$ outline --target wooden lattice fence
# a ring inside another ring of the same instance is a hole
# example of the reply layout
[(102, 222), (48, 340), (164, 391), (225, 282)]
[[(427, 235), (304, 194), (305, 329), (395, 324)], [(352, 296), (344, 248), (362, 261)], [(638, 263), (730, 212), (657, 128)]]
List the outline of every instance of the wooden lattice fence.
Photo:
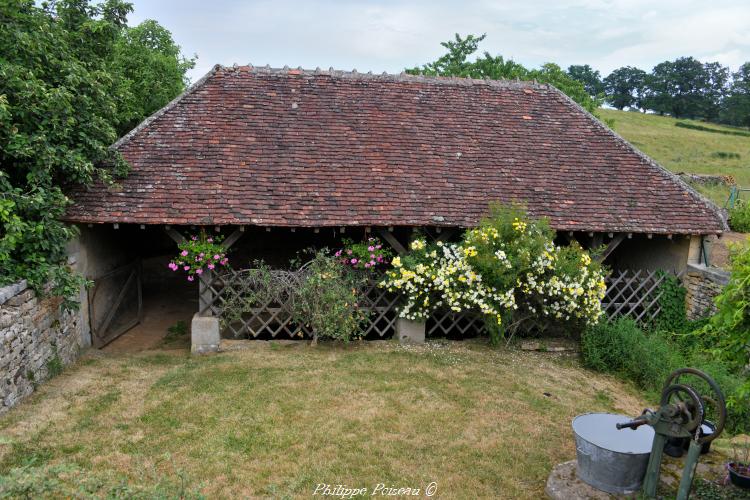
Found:
[(661, 292), (661, 286), (669, 276), (676, 276), (663, 271), (631, 270), (615, 270), (606, 278), (607, 292), (602, 303), (605, 313), (609, 318), (628, 317), (642, 324), (648, 323), (657, 317), (661, 310), (659, 303)]
[[(261, 275), (257, 269), (231, 270), (220, 275), (202, 277), (201, 314), (210, 314), (220, 317), (223, 335), (235, 338), (288, 338), (311, 337), (311, 332), (307, 326), (295, 323), (293, 319), (293, 310), (295, 295), (292, 290), (299, 286), (305, 277), (306, 268), (295, 270), (270, 270), (273, 293), (269, 295), (257, 292), (261, 286), (259, 280)], [(377, 286), (381, 276), (369, 273), (363, 291), (364, 298), (361, 305), (369, 314), (363, 329), (364, 336), (370, 338), (384, 338), (393, 334), (395, 328), (397, 296)]]
[[(259, 287), (258, 269), (230, 270), (221, 274), (205, 275), (201, 277), (201, 314), (210, 314), (220, 318), (223, 336), (234, 338), (289, 338), (312, 337), (308, 327), (293, 322), (292, 311), (295, 294), (291, 291), (300, 285), (305, 276), (306, 271), (304, 267), (298, 270), (270, 270), (271, 278), (274, 282), (273, 294), (267, 296), (256, 293)], [(629, 317), (640, 323), (649, 323), (659, 314), (660, 285), (667, 279), (668, 274), (659, 271), (631, 270), (619, 270), (611, 273), (607, 279), (607, 292), (602, 304), (608, 318)], [(366, 282), (362, 307), (370, 312), (364, 330), (365, 338), (386, 338), (393, 335), (396, 321), (398, 297), (377, 286), (382, 275), (370, 273)], [(464, 337), (487, 334), (482, 316), (477, 314), (437, 311), (427, 321), (426, 332), (429, 337)]]

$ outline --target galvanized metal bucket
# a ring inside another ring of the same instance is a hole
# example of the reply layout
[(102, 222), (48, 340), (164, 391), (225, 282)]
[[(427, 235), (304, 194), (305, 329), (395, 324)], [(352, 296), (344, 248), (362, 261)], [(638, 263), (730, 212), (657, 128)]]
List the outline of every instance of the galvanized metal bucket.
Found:
[(653, 429), (645, 425), (635, 430), (627, 429), (617, 430), (615, 424), (632, 420), (627, 416), (604, 413), (589, 413), (575, 417), (572, 422), (577, 452), (578, 477), (589, 485), (609, 493), (618, 494), (632, 494), (641, 489), (649, 459), (654, 435)]

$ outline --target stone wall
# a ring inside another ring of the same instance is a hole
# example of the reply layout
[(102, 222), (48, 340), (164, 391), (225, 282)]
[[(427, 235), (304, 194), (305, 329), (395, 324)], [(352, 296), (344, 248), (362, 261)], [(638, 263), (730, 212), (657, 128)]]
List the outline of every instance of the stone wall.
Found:
[(34, 391), (37, 385), (53, 376), (66, 365), (76, 360), (80, 353), (82, 344), (81, 317), (78, 312), (62, 311), (60, 298), (39, 298), (23, 281), (17, 284), (0, 288), (0, 415), (5, 412)]
[(687, 315), (690, 320), (697, 319), (711, 315), (716, 311), (714, 303), (714, 299), (720, 292), (723, 287), (729, 281), (729, 273), (721, 269), (705, 267), (705, 265), (689, 264), (687, 267), (684, 279), (684, 284), (687, 291), (686, 295)]

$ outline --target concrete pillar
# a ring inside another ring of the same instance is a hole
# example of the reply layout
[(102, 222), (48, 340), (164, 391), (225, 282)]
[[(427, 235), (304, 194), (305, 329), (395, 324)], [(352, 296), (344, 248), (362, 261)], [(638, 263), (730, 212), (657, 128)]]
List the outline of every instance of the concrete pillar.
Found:
[(202, 316), (197, 312), (193, 317), (191, 325), (191, 352), (194, 354), (203, 354), (215, 352), (219, 350), (220, 337), (219, 318), (211, 316)]
[(400, 317), (396, 319), (395, 331), (396, 337), (400, 343), (412, 343), (421, 344), (425, 342), (426, 322), (414, 321)]

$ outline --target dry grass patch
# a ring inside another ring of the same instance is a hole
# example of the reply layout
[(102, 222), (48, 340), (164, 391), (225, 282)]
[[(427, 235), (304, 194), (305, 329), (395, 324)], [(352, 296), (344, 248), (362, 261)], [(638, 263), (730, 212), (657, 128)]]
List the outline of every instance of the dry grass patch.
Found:
[(81, 363), (41, 389), (38, 394), (0, 420), (0, 475), (28, 466), (43, 477), (59, 475), (55, 467), (74, 467), (77, 474), (97, 478), (105, 489), (114, 484), (155, 488), (168, 494), (198, 492), (209, 497), (309, 496), (318, 482), (372, 488), (377, 484), (423, 488), (433, 480), (444, 497), (540, 498), (543, 494), (544, 482), (553, 465), (575, 456), (569, 421), (578, 413), (604, 410), (635, 414), (644, 406), (631, 390), (609, 378), (587, 372), (569, 357), (491, 348), (483, 344), (443, 342), (410, 348), (386, 343), (317, 346), (268, 344), (264, 347), (193, 359), (183, 354), (152, 353), (103, 358)]

